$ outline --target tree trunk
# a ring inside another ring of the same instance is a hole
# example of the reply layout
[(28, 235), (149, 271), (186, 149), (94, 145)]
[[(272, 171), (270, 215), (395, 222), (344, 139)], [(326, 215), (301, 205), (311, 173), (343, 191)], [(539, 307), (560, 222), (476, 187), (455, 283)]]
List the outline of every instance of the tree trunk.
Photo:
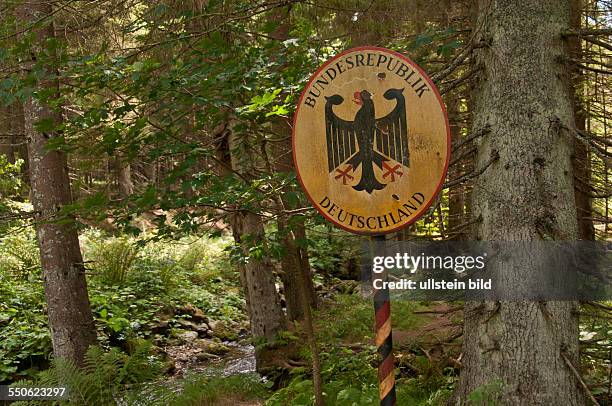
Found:
[[(295, 209), (286, 197), (288, 193), (294, 192), (293, 188), (287, 186), (281, 191), (283, 194), (278, 208), (279, 212), (277, 224), (279, 232), (283, 237), (286, 253), (281, 259), (283, 284), (287, 309), (287, 317), (291, 321), (304, 319), (304, 310), (301, 304), (301, 290), (305, 291), (310, 307), (316, 308), (317, 301), (307, 249), (299, 246), (298, 241), (306, 241), (306, 234), (303, 216), (288, 216), (283, 211), (287, 208)], [(276, 173), (284, 173), (288, 174), (294, 171), (292, 156), (292, 148), (290, 140), (290, 126), (285, 120), (274, 122), (273, 127), (278, 137), (286, 137), (288, 141), (281, 141), (270, 143), (271, 169)]]
[(113, 161), (114, 170), (118, 188), (120, 198), (124, 199), (130, 197), (134, 192), (134, 188), (133, 183), (131, 177), (131, 166), (129, 162), (123, 162), (121, 158), (117, 157)]
[[(574, 144), (575, 149), (572, 160), (575, 182), (575, 198), (580, 238), (584, 240), (595, 240), (595, 232), (592, 217), (592, 210), (591, 199), (588, 193), (591, 189), (591, 183), (590, 179), (591, 171), (590, 158), (588, 148), (584, 143), (579, 140), (575, 139)], [(583, 89), (584, 83), (584, 79), (583, 74), (577, 64), (572, 64), (571, 75), (573, 88), (572, 95), (576, 125), (576, 129), (584, 131), (586, 128), (586, 114), (583, 101), (584, 93)], [(572, 0), (571, 21), (571, 28), (575, 30), (581, 30), (581, 20), (583, 5), (583, 0)], [(583, 57), (581, 38), (577, 36), (570, 36), (568, 42), (570, 56), (579, 60)]]
[[(570, 0), (479, 0), (478, 26), (482, 26), (482, 38), (491, 41), (491, 46), (476, 51), (476, 60), (482, 67), (474, 91), (474, 131), (479, 131), (490, 125), (491, 133), (480, 140), (475, 165), (479, 170), (494, 156), (500, 156), (477, 180), (473, 192), (473, 217), (483, 219), (476, 226), (474, 238), (478, 240), (519, 241), (577, 239), (577, 226), (571, 160), (572, 147), (571, 136), (563, 127), (574, 128), (574, 118), (568, 76), (563, 63), (567, 51), (560, 34), (570, 27)], [(562, 352), (576, 365), (578, 361), (578, 321), (575, 302), (467, 302), (465, 308), (463, 363), (456, 399), (464, 403), (472, 391), (499, 378), (504, 386), (494, 398), (501, 405), (584, 405), (584, 398), (578, 387), (576, 378), (564, 362)], [(516, 279), (522, 274), (538, 272), (537, 259), (511, 258), (507, 278)]]
[[(303, 216), (292, 216), (284, 213), (284, 208), (293, 208), (290, 201), (286, 198), (287, 194), (295, 192), (290, 185), (281, 190), (281, 200), (277, 206), (278, 214), (277, 224), (279, 233), (283, 238), (286, 252), (281, 259), (282, 272), (281, 276), (283, 284), (288, 320), (292, 321), (304, 319), (304, 309), (301, 303), (302, 291), (305, 291), (310, 307), (316, 308), (317, 302), (312, 277), (312, 273), (307, 249), (298, 244), (298, 240), (306, 241), (306, 234)], [(280, 117), (272, 121), (272, 131), (278, 140), (268, 143), (270, 172), (290, 174), (295, 172), (292, 156), (291, 125), (287, 119)], [(278, 8), (270, 17), (270, 22), (278, 24), (275, 30), (269, 36), (279, 42), (287, 40), (292, 25), (291, 12), (291, 6)], [(278, 68), (283, 69), (285, 65)]]
[(0, 106), (0, 155), (5, 155), (8, 162), (14, 165), (15, 161), (15, 148), (16, 138), (12, 130), (11, 120), (10, 107)]
[(235, 229), (240, 237), (240, 242), (243, 253), (248, 259), (244, 266), (245, 272), (245, 281), (248, 286), (251, 328), (252, 335), (255, 339), (264, 338), (272, 343), (277, 335), (285, 326), (284, 316), (281, 309), (279, 296), (275, 284), (275, 279), (270, 264), (264, 259), (256, 259), (249, 253), (251, 248), (262, 243), (265, 238), (263, 224), (259, 215), (246, 211), (238, 211), (235, 216)]
[[(54, 131), (40, 132), (34, 126), (42, 120), (49, 120), (56, 126), (62, 121), (61, 115), (56, 111), (42, 104), (33, 97), (24, 102), (25, 133), (28, 141), (32, 201), (36, 215), (36, 230), (40, 252), (49, 324), (55, 357), (71, 360), (80, 365), (89, 346), (97, 344), (96, 332), (90, 308), (85, 277), (85, 270), (80, 250), (78, 236), (75, 224), (59, 212), (63, 206), (72, 203), (66, 153), (58, 151), (46, 151), (47, 140), (58, 135)], [(17, 13), (21, 28), (40, 20), (42, 16), (53, 14), (51, 4), (43, 1), (20, 6)], [(37, 55), (46, 41), (55, 37), (52, 23), (36, 30), (31, 49), (32, 55)], [(52, 92), (59, 96), (59, 86), (56, 79), (42, 79), (37, 86), (40, 92)], [(46, 75), (50, 75), (54, 72), (47, 67)]]
[[(465, 215), (464, 211), (465, 203), (465, 189), (464, 184), (459, 184), (449, 188), (449, 208), (448, 223), (449, 239), (454, 240), (462, 240), (464, 236), (462, 225), (465, 221)], [(452, 95), (447, 103), (449, 120), (451, 127), (451, 139), (454, 144), (461, 140), (461, 127), (459, 123), (459, 105), (460, 99), (458, 95)], [(449, 167), (448, 178), (453, 179), (459, 178), (462, 174), (463, 160), (462, 160)]]
[[(269, 344), (274, 342), (277, 334), (285, 328), (286, 322), (282, 309), (279, 295), (276, 289), (275, 278), (270, 262), (265, 258), (255, 258), (250, 252), (252, 247), (262, 244), (265, 237), (265, 233), (261, 216), (246, 210), (237, 210), (232, 215), (231, 219), (232, 233), (235, 241), (240, 247), (246, 259), (244, 264), (239, 265), (240, 278), (245, 294), (253, 339), (257, 343), (263, 339)], [(224, 176), (231, 176), (236, 172), (240, 174), (248, 174), (250, 162), (248, 155), (237, 140), (230, 123), (215, 131), (216, 151), (217, 160), (220, 164), (220, 174)], [(272, 362), (273, 347), (258, 345), (256, 351), (256, 363), (258, 371), (266, 371)]]
[(22, 178), (23, 182), (29, 184), (29, 162), (27, 141), (24, 132), (24, 117), (23, 106), (21, 102), (15, 102), (9, 107), (10, 119), (10, 130), (13, 135), (13, 141), (19, 147), (16, 147), (16, 157), (24, 161), (21, 170)]

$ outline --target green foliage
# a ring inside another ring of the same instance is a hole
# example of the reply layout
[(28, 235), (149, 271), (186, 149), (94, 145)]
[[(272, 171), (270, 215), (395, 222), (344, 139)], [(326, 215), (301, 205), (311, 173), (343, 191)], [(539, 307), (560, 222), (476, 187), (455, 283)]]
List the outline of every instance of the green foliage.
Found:
[(103, 283), (114, 284), (119, 284), (125, 281), (138, 254), (136, 247), (132, 242), (125, 238), (112, 238), (104, 241), (94, 242), (89, 252), (89, 260), (93, 263), (94, 273)]
[(611, 306), (612, 302), (606, 301), (607, 302), (582, 304), (580, 323), (580, 337), (581, 343), (580, 350), (583, 378), (589, 387), (594, 396), (599, 400), (601, 404), (605, 404), (609, 399), (609, 391), (608, 391), (610, 379), (608, 365), (600, 363), (602, 359), (609, 359), (612, 348), (612, 342), (609, 337), (612, 332), (612, 321), (606, 308)]
[[(360, 342), (374, 337), (373, 305), (370, 298), (365, 298), (358, 294), (336, 294), (333, 300), (319, 316), (317, 331), (322, 341), (329, 342), (337, 341), (344, 342)], [(422, 319), (413, 314), (413, 311), (421, 308), (420, 303), (408, 301), (392, 301), (392, 321), (394, 328), (398, 330), (409, 331), (422, 324)]]
[(188, 376), (182, 384), (180, 392), (166, 400), (166, 403), (158, 403), (164, 405), (178, 406), (199, 405), (229, 405), (265, 397), (268, 393), (267, 387), (261, 382), (261, 378), (256, 374), (243, 374), (225, 377), (219, 376), (204, 376), (195, 374)]
[[(186, 238), (178, 242), (158, 242), (139, 247), (133, 239), (109, 237), (98, 231), (87, 230), (82, 236), (81, 243), (91, 271), (88, 275), (88, 286), (92, 311), (95, 318), (100, 342), (106, 348), (117, 346), (127, 349), (140, 339), (152, 337), (151, 328), (165, 318), (172, 327), (178, 327), (181, 319), (187, 317), (182, 310), (186, 305), (198, 307), (209, 319), (230, 322), (245, 320), (244, 300), (240, 292), (237, 271), (229, 265), (224, 249), (229, 242), (225, 239)], [(0, 259), (0, 382), (35, 376), (39, 367), (45, 368), (50, 357), (51, 347), (44, 305), (45, 301), (36, 240), (32, 228), (14, 230), (0, 238), (0, 252), (6, 253)], [(229, 330), (228, 336), (235, 334)]]
[(43, 307), (44, 295), (40, 273), (38, 251), (32, 230), (25, 229), (19, 232), (14, 231), (0, 238), (0, 251), (4, 254), (0, 258), (0, 382), (10, 381), (34, 374), (39, 365), (45, 365), (51, 346), (47, 325), (47, 318)]
[[(364, 350), (358, 351), (335, 346), (321, 353), (323, 365), (322, 376), (324, 384), (323, 389), (326, 404), (333, 405), (360, 406), (368, 406), (378, 403), (378, 387), (376, 363), (377, 357), (375, 346), (367, 346)], [(397, 404), (415, 406), (438, 406), (445, 403), (452, 392), (454, 377), (443, 377), (435, 386), (422, 377), (415, 378), (399, 378), (397, 384)], [(292, 373), (294, 377), (287, 386), (275, 392), (266, 402), (267, 406), (299, 405), (310, 406), (314, 404), (314, 397), (312, 381), (304, 369), (295, 369)]]
[(14, 278), (31, 280), (36, 279), (40, 276), (40, 258), (38, 248), (32, 228), (17, 230), (13, 230), (0, 238), (0, 246), (4, 255), (0, 256), (0, 274), (11, 274)]
[[(336, 294), (330, 302), (317, 312), (316, 333), (321, 347), (320, 354), (326, 404), (335, 405), (369, 405), (376, 404), (378, 400), (377, 359), (376, 347), (368, 344), (373, 339), (374, 333), (373, 306), (370, 298), (364, 298), (359, 295)], [(408, 405), (437, 406), (444, 403), (451, 393), (455, 380), (454, 372), (450, 371), (441, 371), (424, 356), (416, 357), (416, 364), (419, 374), (411, 377), (399, 377), (397, 387), (398, 405)], [(313, 405), (314, 395), (309, 371), (304, 368), (297, 368), (292, 371), (293, 378), (287, 386), (274, 393), (268, 400), (266, 405)], [(413, 311), (422, 307), (418, 302), (393, 302), (392, 314), (394, 329), (409, 331), (418, 327), (424, 320), (414, 315)], [(304, 357), (310, 358), (307, 349)]]
[(330, 274), (337, 274), (340, 272), (342, 265), (352, 258), (359, 258), (362, 240), (345, 232), (332, 228), (327, 224), (312, 227), (308, 235), (308, 240), (300, 243), (309, 248), (309, 257), (312, 267)]
[(21, 193), (24, 186), (20, 176), (21, 172), (21, 168), (24, 162), (21, 158), (12, 163), (9, 162), (6, 155), (0, 154), (0, 200), (6, 199), (6, 198), (19, 195)]
[[(40, 373), (36, 379), (29, 381), (20, 381), (11, 386), (16, 387), (25, 387), (29, 386), (54, 387), (67, 386), (69, 394), (69, 400), (59, 402), (60, 404), (79, 405), (117, 405), (119, 399), (130, 397), (130, 392), (141, 392), (144, 383), (149, 382), (160, 375), (161, 363), (150, 355), (150, 344), (145, 342), (140, 344), (131, 355), (127, 355), (114, 348), (105, 353), (100, 347), (91, 347), (87, 353), (84, 367), (79, 369), (74, 363), (61, 359), (54, 360), (51, 368)], [(47, 401), (29, 401), (25, 402), (17, 402), (16, 405), (45, 405)]]
[(468, 400), (471, 405), (480, 406), (494, 406), (498, 404), (496, 401), (499, 395), (503, 389), (504, 385), (503, 381), (500, 379), (494, 379), (492, 381), (477, 388), (468, 395)]
[(186, 238), (177, 242), (151, 242), (139, 248), (136, 240), (108, 238), (99, 233), (88, 233), (83, 240), (86, 258), (93, 258), (101, 253), (106, 256), (121, 257), (127, 249), (130, 253), (129, 267), (122, 267), (124, 277), (120, 284), (110, 285), (105, 277), (100, 278), (95, 275), (106, 275), (98, 272), (93, 261), (94, 275), (89, 284), (91, 306), (104, 342), (123, 343), (135, 338), (147, 338), (151, 335), (150, 328), (165, 317), (173, 327), (184, 317), (178, 310), (189, 304), (201, 310), (212, 320), (237, 321), (244, 319), (244, 300), (238, 287), (238, 275), (233, 267), (228, 266), (224, 251), (228, 242), (223, 239), (214, 240), (193, 238)]
[[(326, 381), (324, 378), (325, 383), (323, 389), (325, 403), (330, 405), (347, 406), (363, 406), (376, 404), (378, 397), (378, 390), (376, 385), (366, 384), (362, 384), (341, 380)], [(282, 406), (290, 404), (297, 406), (310, 406), (314, 404), (313, 382), (301, 375), (293, 379), (288, 386), (274, 393), (265, 403), (266, 406)]]

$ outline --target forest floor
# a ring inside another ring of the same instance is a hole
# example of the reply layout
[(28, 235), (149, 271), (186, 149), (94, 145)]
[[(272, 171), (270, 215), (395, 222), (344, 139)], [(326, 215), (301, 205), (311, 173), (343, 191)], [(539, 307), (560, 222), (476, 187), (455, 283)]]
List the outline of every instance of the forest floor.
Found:
[[(311, 355), (299, 325), (294, 325), (281, 337), (287, 344), (297, 348), (298, 361), (263, 378), (255, 372), (254, 346), (249, 337), (248, 319), (237, 273), (230, 263), (231, 245), (228, 238), (205, 239), (191, 238), (175, 242), (150, 242), (142, 247), (134, 238), (111, 236), (91, 230), (84, 232), (81, 241), (87, 263), (90, 300), (98, 331), (100, 346), (106, 352), (92, 355), (92, 371), (79, 379), (92, 385), (100, 374), (112, 374), (106, 377), (117, 385), (110, 390), (115, 398), (120, 392), (123, 405), (258, 405), (275, 406), (312, 404), (313, 391), (310, 370)], [(325, 393), (330, 405), (375, 405), (378, 396), (377, 357), (374, 341), (374, 313), (372, 299), (361, 295), (359, 282), (348, 279), (336, 261), (317, 255), (315, 250), (311, 261), (318, 267), (314, 280), (320, 304), (313, 316), (320, 354)], [(392, 319), (398, 398), (398, 405), (438, 406), (452, 393), (461, 363), (462, 306), (457, 303), (392, 300)], [(44, 298), (35, 239), (32, 231), (22, 229), (0, 238), (0, 320), (0, 384), (10, 384), (23, 379), (36, 380), (49, 371), (50, 342), (44, 306)], [(581, 338), (593, 342), (611, 328), (598, 318), (582, 329)], [(585, 374), (596, 389), (607, 369), (593, 362)], [(140, 385), (120, 379), (131, 367), (147, 373)], [(101, 386), (87, 392), (100, 404)], [(587, 348), (583, 353), (599, 357), (601, 350)], [(113, 347), (121, 354), (112, 356)]]
[[(438, 375), (442, 376), (446, 368), (455, 369), (460, 365), (457, 359), (460, 344), (458, 340), (461, 330), (461, 308), (443, 303), (418, 304), (418, 316), (409, 322), (398, 322), (399, 327), (393, 331), (394, 345), (400, 373), (398, 377), (417, 377), (424, 373), (431, 377)], [(231, 341), (216, 342), (210, 339), (195, 338), (195, 334), (189, 334), (189, 330), (179, 334), (179, 339), (168, 338), (169, 344), (162, 349), (171, 367), (168, 372), (173, 380), (179, 380), (194, 374), (203, 374), (222, 376), (236, 376), (255, 373), (255, 359), (254, 348), (247, 336), (240, 336)], [(355, 294), (337, 293), (327, 294), (328, 299), (322, 301), (316, 320), (323, 349), (334, 345), (358, 354), (370, 354), (374, 344), (373, 333), (365, 330), (365, 325), (372, 324), (373, 312), (368, 316), (366, 308), (370, 305), (369, 300), (363, 300)], [(223, 393), (212, 405), (263, 405), (266, 399), (262, 398), (243, 401), (236, 399), (234, 393)], [(332, 320), (339, 321), (336, 332), (324, 337), (323, 328)], [(336, 318), (339, 313), (346, 314), (342, 321)], [(356, 312), (350, 312), (356, 303), (360, 303)], [(374, 366), (371, 362), (366, 367), (371, 370)], [(420, 370), (424, 366), (428, 367), (426, 371)], [(394, 317), (401, 318), (401, 312)]]
[[(151, 342), (150, 353), (162, 363), (155, 381), (170, 389), (175, 397), (167, 404), (180, 404), (188, 398), (195, 404), (219, 405), (236, 404), (296, 405), (308, 404), (312, 396), (309, 350), (301, 345), (305, 340), (299, 326), (293, 326), (282, 339), (298, 348), (300, 363), (263, 379), (255, 373), (254, 347), (249, 338), (248, 320), (235, 267), (229, 264), (231, 241), (225, 238), (210, 239), (189, 238), (176, 242), (150, 242), (141, 247), (134, 238), (107, 235), (99, 231), (89, 230), (82, 234), (81, 243), (87, 265), (90, 300), (102, 349), (117, 348), (130, 355), (144, 342)], [(329, 257), (316, 257), (316, 250), (311, 261), (326, 268), (314, 278), (321, 304), (315, 314), (315, 330), (320, 348), (326, 393), (332, 404), (372, 404), (377, 398), (376, 350), (374, 344), (373, 305), (370, 298), (361, 297), (359, 281), (337, 278)], [(40, 371), (49, 368), (50, 343), (43, 304), (44, 300), (35, 240), (32, 230), (21, 229), (0, 239), (0, 247), (6, 254), (0, 261), (0, 382), (10, 383), (20, 379), (36, 379)], [(460, 312), (444, 304), (397, 301), (392, 303), (393, 336), (396, 350), (399, 404), (436, 404), (448, 394), (456, 377), (460, 318)]]

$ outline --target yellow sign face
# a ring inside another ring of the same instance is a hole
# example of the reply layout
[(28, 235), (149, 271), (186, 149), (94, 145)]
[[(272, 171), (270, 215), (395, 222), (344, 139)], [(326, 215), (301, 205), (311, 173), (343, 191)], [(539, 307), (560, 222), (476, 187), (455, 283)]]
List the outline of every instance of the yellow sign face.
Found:
[(312, 77), (302, 94), (294, 117), (293, 136), (293, 154), (299, 180), (315, 208), (330, 221), (347, 231), (363, 234), (382, 234), (396, 231), (412, 223), (425, 213), (442, 187), (447, 171), (450, 153), (450, 131), (444, 105), (434, 84), (420, 67), (399, 53), (384, 48), (360, 47), (343, 52), (325, 63)]

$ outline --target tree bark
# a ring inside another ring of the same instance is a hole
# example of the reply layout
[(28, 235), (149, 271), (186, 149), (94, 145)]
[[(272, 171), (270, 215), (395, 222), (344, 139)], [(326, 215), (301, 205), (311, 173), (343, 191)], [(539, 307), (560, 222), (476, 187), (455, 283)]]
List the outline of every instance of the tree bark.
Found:
[[(288, 320), (292, 321), (304, 319), (304, 309), (300, 301), (304, 290), (309, 306), (316, 308), (317, 300), (312, 279), (312, 273), (307, 249), (298, 245), (298, 240), (306, 241), (306, 233), (303, 215), (293, 216), (284, 213), (284, 209), (291, 206), (287, 198), (287, 193), (295, 192), (290, 185), (281, 190), (281, 200), (277, 206), (278, 214), (277, 224), (279, 233), (283, 237), (286, 253), (281, 259), (282, 277)], [(287, 118), (278, 117), (272, 123), (272, 131), (278, 140), (268, 143), (270, 171), (287, 174), (295, 172), (292, 156), (291, 129), (290, 123)], [(270, 17), (271, 22), (278, 24), (276, 29), (270, 34), (271, 38), (279, 42), (287, 40), (292, 25), (291, 12), (291, 6), (278, 8)], [(283, 69), (284, 65), (278, 68)]]
[[(569, 88), (568, 72), (562, 62), (567, 50), (560, 34), (570, 27), (570, 0), (479, 0), (478, 26), (483, 27), (480, 35), (493, 45), (476, 51), (476, 60), (482, 67), (474, 89), (474, 131), (480, 131), (490, 124), (491, 132), (479, 141), (475, 166), (480, 169), (494, 154), (500, 157), (476, 181), (472, 196), (473, 217), (482, 219), (475, 227), (475, 239), (496, 241), (573, 240), (578, 236), (571, 161), (572, 144), (571, 136), (563, 127), (574, 128), (574, 116)], [(584, 396), (579, 390), (576, 378), (563, 361), (562, 352), (576, 365), (578, 361), (578, 320), (575, 302), (466, 302), (465, 314), (463, 366), (455, 400), (466, 402), (470, 392), (499, 378), (504, 386), (493, 400), (503, 405), (584, 405)], [(525, 274), (538, 272), (538, 258), (509, 258), (507, 279), (515, 279)]]
[[(262, 244), (265, 238), (265, 232), (261, 217), (255, 213), (235, 207), (231, 219), (232, 233), (235, 241), (240, 247), (246, 259), (245, 263), (239, 265), (240, 278), (246, 298), (250, 321), (251, 334), (256, 342), (263, 340), (270, 344), (274, 342), (278, 333), (286, 327), (286, 320), (281, 306), (279, 294), (276, 289), (275, 278), (270, 262), (265, 258), (255, 258), (249, 251), (255, 246)], [(220, 174), (224, 176), (232, 176), (236, 173), (241, 174), (250, 174), (251, 162), (248, 155), (234, 133), (232, 124), (228, 123), (222, 126), (215, 135), (217, 160), (220, 164)], [(271, 361), (270, 353), (275, 350), (269, 345), (257, 345), (256, 350), (256, 365), (258, 371), (265, 372), (270, 365)]]
[[(296, 208), (290, 206), (290, 202), (286, 197), (286, 193), (295, 192), (290, 186), (283, 188), (278, 208), (279, 212), (277, 224), (279, 232), (283, 237), (286, 254), (281, 258), (282, 272), (282, 278), (287, 308), (287, 318), (292, 321), (304, 319), (304, 310), (301, 304), (302, 289), (306, 294), (309, 305), (315, 309), (317, 303), (307, 249), (299, 246), (298, 240), (306, 241), (306, 234), (303, 216), (289, 216), (284, 213), (284, 208)], [(292, 156), (292, 148), (290, 140), (290, 126), (285, 120), (273, 123), (273, 127), (278, 137), (286, 137), (287, 141), (272, 142), (270, 146), (271, 168), (275, 173), (289, 173), (294, 172)]]
[[(574, 153), (572, 160), (575, 182), (575, 191), (576, 213), (578, 222), (580, 238), (584, 240), (595, 240), (595, 231), (592, 219), (592, 211), (591, 198), (587, 193), (591, 188), (591, 183), (590, 179), (591, 171), (590, 158), (588, 148), (581, 140), (574, 139)], [(584, 131), (586, 128), (586, 113), (583, 100), (584, 94), (583, 90), (584, 82), (583, 73), (577, 64), (571, 64), (571, 70), (572, 96), (576, 125), (576, 129)], [(583, 5), (583, 0), (572, 0), (571, 5), (571, 28), (577, 31), (581, 29), (581, 20)], [(582, 59), (582, 39), (577, 36), (572, 36), (567, 39), (568, 43), (570, 56), (577, 59)]]
[[(36, 229), (41, 259), (43, 278), (54, 356), (70, 360), (81, 366), (88, 347), (97, 343), (96, 333), (88, 297), (83, 260), (81, 254), (76, 227), (72, 219), (61, 214), (62, 207), (72, 202), (66, 153), (58, 151), (47, 151), (46, 145), (49, 139), (59, 135), (52, 130), (47, 132), (39, 132), (34, 125), (42, 120), (49, 120), (56, 126), (62, 121), (61, 114), (49, 107), (42, 104), (35, 98), (30, 98), (24, 104), (25, 133), (28, 141), (32, 201), (36, 215)], [(16, 14), (22, 28), (36, 21), (42, 21), (41, 17), (52, 14), (51, 3), (39, 2), (25, 4), (19, 7)], [(53, 25), (49, 24), (35, 30), (31, 51), (33, 58), (29, 65), (23, 67), (28, 70), (47, 40), (55, 37)], [(42, 78), (38, 84), (38, 91), (52, 92), (59, 97), (59, 85), (57, 80)], [(52, 68), (46, 67), (46, 77), (54, 75)]]
[[(465, 234), (460, 229), (462, 224), (466, 221), (464, 209), (465, 205), (465, 186), (461, 183), (450, 188), (448, 192), (449, 204), (449, 212), (448, 223), (449, 239), (454, 240), (462, 240)], [(451, 139), (453, 143), (458, 143), (461, 139), (461, 128), (458, 117), (459, 113), (459, 105), (460, 99), (458, 95), (452, 94), (447, 103), (449, 120), (451, 127)], [(448, 179), (458, 179), (462, 174), (463, 160), (449, 167), (448, 175)]]
[(121, 158), (117, 157), (114, 160), (113, 165), (120, 198), (124, 199), (130, 197), (134, 192), (134, 188), (133, 183), (131, 177), (131, 166), (129, 162), (123, 162)]
[(15, 148), (16, 138), (12, 130), (11, 120), (10, 107), (0, 106), (0, 128), (3, 130), (0, 130), (0, 155), (5, 155), (8, 162), (12, 164), (16, 163), (15, 162)]
[(278, 293), (276, 289), (274, 277), (270, 264), (263, 259), (256, 259), (249, 254), (250, 248), (263, 242), (265, 237), (263, 224), (259, 215), (243, 210), (236, 213), (235, 218), (235, 230), (240, 237), (240, 242), (243, 253), (248, 259), (244, 266), (245, 272), (245, 281), (248, 286), (251, 328), (254, 339), (263, 338), (274, 343), (277, 334), (285, 327), (285, 322), (281, 307)]

